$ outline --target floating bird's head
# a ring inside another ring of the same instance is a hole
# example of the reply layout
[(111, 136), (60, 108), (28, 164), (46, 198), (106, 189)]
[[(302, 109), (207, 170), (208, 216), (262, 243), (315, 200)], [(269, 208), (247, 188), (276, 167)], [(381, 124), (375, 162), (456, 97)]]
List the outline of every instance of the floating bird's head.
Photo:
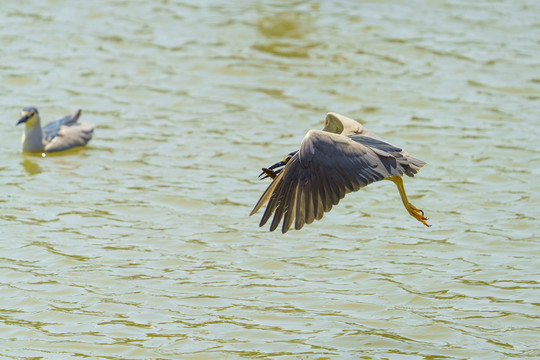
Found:
[(31, 107), (24, 107), (21, 111), (21, 117), (16, 124), (17, 125), (22, 124), (20, 123), (25, 123), (27, 127), (31, 127), (36, 125), (39, 124), (39, 115), (38, 110), (34, 107), (29, 106)]

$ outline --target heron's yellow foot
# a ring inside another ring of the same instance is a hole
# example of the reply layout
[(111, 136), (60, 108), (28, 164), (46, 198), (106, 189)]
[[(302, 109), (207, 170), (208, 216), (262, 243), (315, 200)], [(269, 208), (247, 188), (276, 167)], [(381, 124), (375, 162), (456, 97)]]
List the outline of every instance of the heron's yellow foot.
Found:
[(426, 226), (431, 227), (427, 222), (428, 218), (424, 216), (424, 212), (418, 209), (408, 201), (401, 176), (391, 176), (385, 179), (389, 180), (395, 183), (397, 187), (404, 205), (409, 214), (422, 223)]
[(274, 171), (267, 168), (262, 168), (262, 172), (269, 177), (273, 179), (276, 177), (276, 173)]
[(405, 206), (410, 215), (428, 227), (432, 227), (427, 222), (428, 218), (424, 216), (424, 212), (422, 210), (418, 209), (413, 205), (409, 203)]

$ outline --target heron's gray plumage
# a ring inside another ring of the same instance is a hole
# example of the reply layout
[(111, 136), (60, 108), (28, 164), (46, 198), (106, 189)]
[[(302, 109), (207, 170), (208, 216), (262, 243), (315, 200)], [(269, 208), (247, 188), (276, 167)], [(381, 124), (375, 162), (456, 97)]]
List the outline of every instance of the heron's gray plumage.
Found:
[(22, 116), (17, 124), (25, 123), (25, 129), (23, 133), (22, 146), (23, 152), (53, 152), (66, 150), (78, 146), (83, 146), (87, 144), (92, 137), (95, 126), (86, 122), (78, 123), (82, 110), (78, 109), (71, 114), (65, 116), (42, 127), (38, 111), (33, 107), (26, 107), (21, 110)]
[(294, 154), (265, 191), (255, 206), (251, 214), (256, 212), (267, 202), (267, 206), (260, 223), (262, 227), (274, 214), (269, 231), (275, 230), (283, 219), (282, 232), (286, 233), (293, 223), (296, 230), (321, 218), (348, 193), (356, 191), (370, 183), (394, 176), (413, 175), (426, 163), (413, 157), (399, 148), (387, 142), (370, 132), (357, 122), (342, 115), (329, 112), (325, 121), (325, 128), (321, 130), (310, 130), (303, 139), (299, 151)]

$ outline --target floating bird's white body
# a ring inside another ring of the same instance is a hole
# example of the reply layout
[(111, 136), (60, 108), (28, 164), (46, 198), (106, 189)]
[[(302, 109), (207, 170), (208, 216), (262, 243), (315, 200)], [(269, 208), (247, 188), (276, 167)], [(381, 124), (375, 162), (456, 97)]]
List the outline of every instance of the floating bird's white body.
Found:
[(21, 117), (17, 123), (17, 125), (24, 123), (25, 127), (22, 137), (22, 151), (31, 153), (44, 152), (53, 152), (65, 150), (78, 146), (83, 146), (87, 144), (92, 137), (95, 125), (85, 122), (77, 123), (81, 113), (80, 109), (58, 120), (51, 122), (42, 128), (39, 114), (36, 108), (32, 107), (26, 107), (21, 110)]

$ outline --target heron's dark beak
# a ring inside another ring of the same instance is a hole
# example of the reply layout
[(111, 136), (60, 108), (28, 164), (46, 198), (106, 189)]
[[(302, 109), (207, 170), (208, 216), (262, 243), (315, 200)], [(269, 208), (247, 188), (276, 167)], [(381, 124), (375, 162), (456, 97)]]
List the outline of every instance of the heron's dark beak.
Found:
[(28, 114), (26, 114), (24, 115), (20, 118), (16, 124), (16, 126), (27, 121), (30, 117)]

